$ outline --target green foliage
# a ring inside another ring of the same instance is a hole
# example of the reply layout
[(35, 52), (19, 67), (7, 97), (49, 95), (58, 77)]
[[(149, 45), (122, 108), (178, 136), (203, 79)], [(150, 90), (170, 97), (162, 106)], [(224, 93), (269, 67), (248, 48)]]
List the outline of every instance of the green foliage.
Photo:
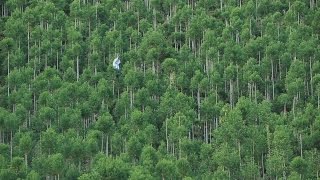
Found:
[(174, 178), (175, 178), (176, 174), (176, 168), (174, 164), (175, 163), (171, 161), (173, 160), (162, 159), (157, 163), (156, 168), (157, 175), (163, 178), (169, 178), (167, 179)]
[(27, 180), (40, 180), (41, 179), (38, 173), (33, 170), (31, 171), (30, 172), (27, 176)]
[[(319, 3), (315, 0), (283, 0), (279, 1), (261, 0), (187, 0), (145, 0), (119, 1), (113, 0), (93, 1), (83, 0), (57, 0), (45, 1), (5, 0), (0, 2), (1, 9), (0, 20), (0, 179), (177, 179), (319, 179), (320, 155), (320, 52), (319, 43), (320, 27), (319, 23), (320, 15)], [(113, 70), (112, 63), (118, 55), (121, 60), (120, 70)]]

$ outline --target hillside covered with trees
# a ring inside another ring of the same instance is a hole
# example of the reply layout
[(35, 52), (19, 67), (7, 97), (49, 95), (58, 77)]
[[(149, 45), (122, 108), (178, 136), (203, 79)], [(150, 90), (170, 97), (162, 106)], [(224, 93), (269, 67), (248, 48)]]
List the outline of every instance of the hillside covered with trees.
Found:
[[(164, 179), (247, 179), (319, 179), (320, 163), (320, 53), (319, 41), (320, 27), (320, 2), (315, 0), (21, 0), (0, 0), (0, 179), (7, 180), (23, 179), (32, 180), (42, 179), (59, 180), (129, 179), (133, 180)], [(121, 60), (120, 70), (113, 69), (112, 63), (118, 54)]]

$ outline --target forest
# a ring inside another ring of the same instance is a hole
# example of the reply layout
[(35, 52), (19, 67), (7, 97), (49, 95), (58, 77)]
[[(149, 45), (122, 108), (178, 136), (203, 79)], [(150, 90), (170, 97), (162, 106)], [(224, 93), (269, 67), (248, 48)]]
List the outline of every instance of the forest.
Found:
[[(280, 179), (286, 180), (319, 179), (320, 159), (320, 2), (316, 0), (0, 0), (0, 180), (39, 180), (93, 180), (97, 179), (120, 180), (179, 180), (206, 179), (222, 180), (237, 179), (241, 180)], [(113, 61), (118, 55), (121, 62), (119, 69), (113, 67)]]

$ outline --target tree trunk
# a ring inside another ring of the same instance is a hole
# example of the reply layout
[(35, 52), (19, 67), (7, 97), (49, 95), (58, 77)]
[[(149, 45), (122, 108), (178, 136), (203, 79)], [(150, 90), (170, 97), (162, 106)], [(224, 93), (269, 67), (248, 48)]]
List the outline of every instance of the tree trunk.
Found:
[(168, 121), (166, 118), (165, 122), (165, 126), (166, 130), (165, 128), (166, 133), (165, 131), (166, 135), (166, 144), (167, 154), (169, 151), (169, 145), (168, 134), (168, 130), (167, 121)]
[[(283, 179), (287, 179), (286, 176), (286, 172), (287, 171), (283, 170)], [(285, 168), (285, 163), (283, 166), (284, 170)]]
[(215, 104), (217, 104), (218, 100), (218, 94), (217, 89), (217, 85), (215, 85), (215, 95), (216, 93), (215, 101), (216, 99)]
[(208, 122), (206, 119), (205, 124), (205, 131), (206, 135), (205, 133), (206, 137), (206, 143), (208, 144), (209, 143), (208, 136)]
[(109, 136), (107, 134), (106, 147), (106, 154), (108, 157), (109, 153)]
[(310, 82), (311, 96), (313, 96), (313, 80), (312, 65), (312, 61), (310, 56), (309, 63), (309, 67), (310, 71), (309, 69), (310, 73)]
[[(113, 139), (110, 139), (110, 153), (112, 156), (112, 141), (111, 140)], [(109, 144), (108, 142), (107, 144)], [(108, 139), (109, 141), (109, 138)]]
[(57, 50), (56, 55), (56, 67), (58, 71), (59, 69), (59, 52)]
[(130, 91), (130, 109), (134, 108), (133, 107), (133, 89), (131, 86)]
[(200, 100), (201, 102), (200, 97), (200, 89), (198, 86), (197, 94), (197, 98), (198, 112), (198, 120), (200, 120), (200, 102), (201, 104)]
[(27, 153), (25, 153), (25, 161), (26, 171), (28, 171), (28, 166)]
[(79, 56), (77, 56), (76, 61), (76, 67), (77, 69), (76, 68), (77, 74), (77, 83), (79, 80)]
[(175, 143), (173, 141), (172, 146), (172, 153), (174, 157), (175, 155)]
[(155, 31), (157, 27), (157, 21), (156, 23), (157, 20), (156, 15), (156, 11), (154, 7), (153, 10), (153, 27)]
[[(8, 49), (7, 58), (7, 67), (8, 65), (7, 70), (7, 75), (8, 79), (9, 79), (10, 69), (10, 54)], [(9, 98), (10, 90), (9, 80), (8, 81), (7, 94)]]
[(212, 123), (210, 120), (209, 127), (209, 143), (213, 142), (212, 141)]
[(282, 70), (280, 69), (282, 69), (281, 65), (281, 61), (279, 57), (278, 62), (279, 60), (279, 80), (283, 79), (282, 78)]
[(179, 156), (178, 156), (180, 160), (181, 156), (181, 153), (182, 155), (181, 150), (181, 139), (180, 137), (178, 141), (179, 151)]
[(13, 152), (13, 136), (12, 138), (13, 134), (12, 129), (10, 132), (10, 159), (11, 161), (9, 162), (12, 162), (12, 160), (13, 156), (12, 158)]
[(262, 152), (261, 157), (261, 161), (262, 175), (262, 179), (265, 179), (265, 175), (264, 170), (265, 169), (264, 162), (264, 156)]
[(300, 140), (300, 153), (301, 159), (303, 156), (303, 148), (302, 141), (302, 137), (301, 132), (299, 136)]
[(203, 141), (206, 142), (206, 134), (205, 130), (206, 126), (205, 128), (205, 122), (203, 122)]
[(88, 37), (92, 36), (91, 35), (91, 21), (89, 17), (88, 24)]
[(27, 35), (27, 44), (28, 48), (27, 53), (27, 61), (29, 65), (30, 57), (30, 29), (29, 22), (27, 23), (28, 27), (28, 28), (27, 32), (28, 30)]
[[(318, 92), (318, 109), (320, 109), (320, 92)], [(318, 91), (319, 91), (319, 90), (318, 89)]]
[(240, 95), (240, 91), (238, 90), (240, 90), (239, 85), (239, 66), (240, 65), (236, 64), (236, 71), (237, 75), (236, 73), (236, 79), (237, 93), (237, 97), (239, 100)]
[(229, 91), (230, 105), (232, 109), (233, 107), (233, 84), (231, 79), (230, 78), (229, 83), (230, 87)]
[(112, 83), (112, 87), (113, 97), (115, 93), (115, 81), (113, 79)]
[(104, 135), (103, 133), (101, 140), (101, 152), (103, 152), (104, 142)]
[(152, 64), (152, 69), (154, 75), (155, 73), (155, 63), (153, 59)]
[(253, 90), (254, 90), (254, 94), (255, 104), (258, 104), (257, 99), (257, 88), (256, 83), (253, 83), (252, 91)]
[(194, 140), (194, 124), (192, 122), (192, 140)]
[(81, 172), (81, 160), (78, 160), (78, 171)]
[(292, 109), (293, 117), (295, 120), (295, 105), (296, 97), (293, 98), (293, 102)]
[(275, 90), (274, 75), (274, 68), (273, 59), (271, 59), (271, 65), (272, 73), (271, 77), (272, 83), (272, 101), (274, 98)]
[(253, 95), (252, 91), (252, 87), (251, 83), (248, 82), (247, 85), (249, 98), (251, 102), (252, 99), (252, 93)]
[(266, 126), (267, 134), (267, 141), (268, 151), (268, 155), (271, 155), (271, 147), (270, 138), (269, 125)]
[(241, 162), (241, 146), (240, 141), (238, 141), (238, 145), (239, 157), (239, 161), (240, 169), (242, 165)]
[(250, 35), (250, 39), (252, 36), (252, 19), (250, 15), (249, 29)]

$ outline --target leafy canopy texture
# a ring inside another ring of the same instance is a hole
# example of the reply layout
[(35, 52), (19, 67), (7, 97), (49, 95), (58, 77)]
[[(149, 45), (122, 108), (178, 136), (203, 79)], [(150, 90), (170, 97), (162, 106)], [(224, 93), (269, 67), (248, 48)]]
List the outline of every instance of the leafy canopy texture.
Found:
[(172, 179), (319, 179), (320, 173), (320, 22), (320, 0), (137, 0), (0, 0), (0, 180), (23, 179), (80, 179), (129, 179), (136, 180), (153, 179), (157, 180)]

